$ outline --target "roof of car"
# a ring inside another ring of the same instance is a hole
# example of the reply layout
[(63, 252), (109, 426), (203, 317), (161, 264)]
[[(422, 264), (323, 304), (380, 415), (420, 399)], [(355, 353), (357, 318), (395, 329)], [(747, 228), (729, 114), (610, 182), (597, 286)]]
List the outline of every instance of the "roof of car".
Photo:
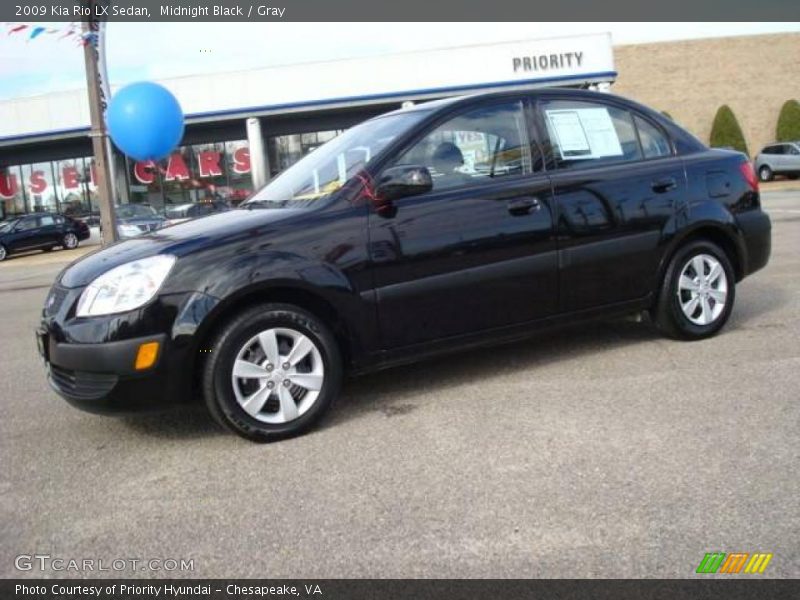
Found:
[(522, 94), (545, 98), (551, 96), (569, 96), (577, 98), (606, 100), (610, 98), (631, 104), (642, 106), (633, 100), (612, 93), (570, 88), (537, 88), (535, 89), (524, 89), (508, 90), (480, 93), (451, 97), (418, 103), (408, 107), (396, 109), (380, 116), (392, 115), (418, 111), (433, 111), (449, 106), (486, 98), (500, 98)]

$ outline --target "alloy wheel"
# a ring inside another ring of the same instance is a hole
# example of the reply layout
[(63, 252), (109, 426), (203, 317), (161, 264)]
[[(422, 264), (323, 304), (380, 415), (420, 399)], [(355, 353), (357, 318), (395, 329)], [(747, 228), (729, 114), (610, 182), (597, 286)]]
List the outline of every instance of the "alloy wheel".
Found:
[(715, 257), (709, 254), (698, 254), (691, 258), (682, 269), (678, 280), (677, 293), (680, 306), (685, 317), (695, 325), (706, 326), (717, 320), (723, 312), (726, 304), (728, 293), (728, 282), (724, 267)]
[(6, 248), (1, 245), (0, 246), (0, 261), (4, 260), (6, 258), (7, 254)]
[(76, 236), (72, 233), (67, 233), (64, 237), (64, 247), (68, 249), (73, 249), (78, 246), (78, 241)]
[(270, 424), (288, 423), (305, 414), (315, 403), (323, 386), (325, 373), (322, 356), (318, 347), (308, 336), (296, 330), (288, 328), (272, 328), (263, 331), (249, 339), (237, 353), (231, 375), (231, 381), (236, 399), (242, 409), (255, 419)]

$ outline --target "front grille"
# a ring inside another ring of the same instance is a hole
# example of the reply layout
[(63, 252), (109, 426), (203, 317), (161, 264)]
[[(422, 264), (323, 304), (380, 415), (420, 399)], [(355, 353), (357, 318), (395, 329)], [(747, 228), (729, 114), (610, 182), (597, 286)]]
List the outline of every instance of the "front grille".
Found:
[(55, 315), (61, 307), (68, 294), (69, 289), (56, 285), (52, 289), (45, 303), (45, 315), (50, 316)]
[(118, 379), (116, 375), (91, 373), (66, 369), (51, 364), (49, 378), (53, 387), (60, 393), (69, 397), (81, 400), (95, 400), (101, 398), (109, 393), (117, 383)]

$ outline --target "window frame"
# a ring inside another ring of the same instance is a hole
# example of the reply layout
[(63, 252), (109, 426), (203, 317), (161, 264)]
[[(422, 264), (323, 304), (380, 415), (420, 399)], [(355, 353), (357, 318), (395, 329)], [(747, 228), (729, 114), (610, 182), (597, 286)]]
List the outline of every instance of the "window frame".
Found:
[[(531, 172), (485, 180), (477, 179), (469, 185), (450, 187), (438, 190), (434, 188), (430, 192), (409, 198), (416, 198), (449, 194), (459, 194), (463, 192), (508, 183), (519, 182), (546, 175), (546, 163), (542, 147), (538, 139), (537, 132), (531, 118), (531, 99), (529, 95), (516, 93), (508, 96), (495, 96), (464, 104), (457, 103), (449, 110), (443, 111), (432, 118), (419, 124), (417, 130), (395, 148), (390, 148), (385, 160), (381, 160), (376, 171), (376, 180), (387, 169), (397, 165), (397, 161), (423, 139), (442, 125), (469, 112), (500, 105), (519, 104), (520, 110), (524, 125), (522, 129), (529, 150), (531, 161)], [(534, 170), (537, 153), (542, 166), (539, 171)], [(395, 202), (403, 202), (407, 198), (400, 198)]]
[[(604, 167), (615, 167), (629, 165), (635, 165), (673, 158), (677, 156), (676, 142), (661, 124), (641, 111), (622, 102), (615, 102), (613, 98), (577, 98), (568, 94), (549, 95), (536, 97), (534, 104), (535, 116), (535, 124), (538, 129), (537, 133), (540, 140), (545, 164), (545, 170), (551, 173), (566, 173)], [(571, 102), (593, 104), (598, 107), (611, 108), (627, 112), (630, 116), (641, 158), (632, 160), (620, 159), (606, 159), (598, 162), (592, 159), (579, 161), (576, 165), (570, 168), (559, 168), (555, 159), (554, 148), (549, 136), (546, 123), (545, 106), (547, 102)], [(645, 157), (638, 126), (636, 122), (636, 116), (652, 126), (663, 135), (669, 145), (670, 153), (666, 155), (649, 158)]]

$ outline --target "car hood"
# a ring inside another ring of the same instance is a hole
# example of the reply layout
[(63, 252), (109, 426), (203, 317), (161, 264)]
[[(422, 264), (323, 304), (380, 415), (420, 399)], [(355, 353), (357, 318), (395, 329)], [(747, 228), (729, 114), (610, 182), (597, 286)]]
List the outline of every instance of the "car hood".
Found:
[(159, 229), (154, 232), (116, 243), (87, 255), (66, 267), (56, 280), (62, 285), (69, 288), (87, 285), (98, 276), (115, 267), (128, 262), (159, 254), (170, 254), (180, 258), (248, 238), (268, 234), (292, 218), (307, 211), (295, 209), (273, 209), (258, 208), (231, 210)]

